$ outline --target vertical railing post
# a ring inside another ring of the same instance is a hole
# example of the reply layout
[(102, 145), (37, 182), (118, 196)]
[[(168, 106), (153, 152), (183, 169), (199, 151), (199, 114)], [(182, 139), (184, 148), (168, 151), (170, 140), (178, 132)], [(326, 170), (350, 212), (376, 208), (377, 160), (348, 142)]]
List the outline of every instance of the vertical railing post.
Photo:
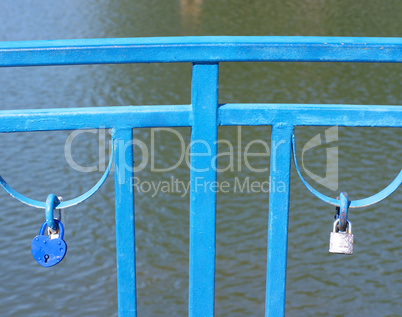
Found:
[(116, 225), (116, 243), (117, 265), (118, 303), (118, 313), (119, 317), (136, 317), (136, 278), (135, 255), (135, 224), (134, 201), (134, 193), (132, 188), (133, 172), (133, 136), (132, 129), (126, 129), (116, 130), (114, 129), (112, 133), (115, 152), (115, 203)]
[(291, 165), (291, 138), (293, 131), (293, 126), (285, 124), (280, 124), (272, 126), (271, 147), (270, 178), (271, 185), (270, 187), (269, 204), (268, 237), (267, 266), (266, 289), (266, 298), (265, 317), (284, 316), (285, 312), (286, 279), (287, 259), (288, 224), (289, 214), (290, 171)]
[(215, 275), (215, 247), (216, 225), (216, 160), (213, 160), (217, 152), (218, 106), (218, 64), (202, 64), (194, 63), (192, 70), (192, 113), (191, 150), (191, 166), (190, 177), (191, 181), (190, 198), (190, 239), (189, 280), (189, 317), (214, 317)]

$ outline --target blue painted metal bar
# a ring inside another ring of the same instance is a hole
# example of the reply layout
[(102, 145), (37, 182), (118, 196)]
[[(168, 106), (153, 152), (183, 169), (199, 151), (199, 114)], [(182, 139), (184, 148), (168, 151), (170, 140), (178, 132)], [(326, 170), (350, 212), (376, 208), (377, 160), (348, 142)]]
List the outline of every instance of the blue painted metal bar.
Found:
[(374, 38), (324, 37), (234, 37), (227, 36), (219, 37), (210, 37), (181, 37), (147, 38), (95, 39), (77, 40), (38, 41), (22, 42), (0, 42), (0, 66), (76, 65), (81, 64), (110, 64), (123, 63), (198, 62), (204, 63), (261, 61), (312, 62), (402, 62), (402, 38)]
[(224, 104), (219, 109), (219, 118), (221, 125), (273, 125), (279, 122), (286, 122), (295, 126), (331, 126), (335, 125), (340, 126), (363, 127), (402, 127), (402, 106), (358, 105), (326, 104)]
[(214, 317), (215, 262), (216, 214), (216, 163), (211, 159), (217, 155), (218, 103), (218, 64), (194, 64), (192, 76), (192, 93), (193, 123), (191, 135), (191, 159), (190, 176), (191, 180), (190, 195), (190, 254), (189, 265), (190, 269), (189, 284), (189, 317)]
[(133, 170), (133, 136), (132, 129), (116, 130), (112, 131), (115, 153), (115, 203), (116, 225), (116, 245), (117, 267), (118, 297), (118, 309), (119, 317), (132, 317), (136, 316), (137, 309), (136, 304), (136, 277), (135, 254), (135, 224), (134, 201), (134, 193), (132, 188)]
[[(106, 128), (178, 127), (192, 125), (192, 110), (190, 105), (164, 106), (133, 106), (53, 109), (39, 110), (35, 109), (27, 110), (12, 110), (0, 111), (0, 132), (22, 132)], [(282, 121), (285, 117), (287, 122), (295, 126), (309, 125), (328, 126), (333, 125), (359, 127), (402, 127), (402, 106), (372, 105), (346, 105), (330, 104), (326, 105), (282, 104), (224, 104), (219, 107), (218, 118), (219, 125), (272, 125)]]
[(191, 105), (167, 105), (165, 106), (130, 106), (108, 107), (73, 108), (51, 109), (8, 110), (0, 111), (0, 132), (17, 132), (40, 131), (90, 129), (103, 128), (101, 129), (116, 128), (123, 129), (137, 127), (164, 127), (191, 126)]
[(53, 215), (53, 211), (55, 207), (59, 202), (59, 200), (56, 195), (52, 194), (49, 194), (46, 200), (46, 206), (45, 210), (46, 220), (47, 225), (53, 234), (54, 233), (56, 232), (58, 227), (56, 223)]
[[(402, 183), (402, 168), (401, 170), (394, 180), (385, 188), (379, 192), (373, 195), (363, 199), (351, 201), (348, 202), (350, 208), (360, 208), (375, 204), (391, 195), (394, 191), (395, 192)], [(296, 154), (295, 139), (294, 134), (292, 137), (293, 157), (296, 170), (302, 182), (311, 193), (318, 198), (323, 201), (327, 203), (335, 206), (340, 208), (340, 200), (334, 199), (322, 194), (315, 189), (306, 181), (301, 173), (298, 163)]]
[(340, 202), (339, 219), (340, 219), (339, 226), (339, 231), (344, 232), (346, 231), (346, 229), (348, 221), (348, 207), (349, 203), (348, 199), (348, 195), (346, 192), (342, 192), (339, 197), (340, 198)]
[[(65, 209), (77, 205), (86, 200), (96, 193), (105, 182), (110, 172), (112, 165), (114, 154), (114, 146), (112, 141), (112, 147), (109, 162), (107, 168), (102, 176), (96, 184), (89, 190), (83, 194), (75, 198), (65, 201), (59, 201), (57, 197), (55, 198), (52, 196), (48, 196), (47, 200), (53, 199), (58, 201), (52, 205), (54, 209)], [(27, 205), (37, 208), (42, 208), (48, 209), (48, 201), (44, 202), (38, 201), (27, 197), (18, 192), (14, 189), (5, 181), (0, 174), (0, 185), (10, 196)], [(48, 219), (53, 217), (50, 215), (45, 217)], [(53, 227), (51, 223), (49, 227)]]
[(291, 153), (291, 139), (293, 132), (293, 126), (283, 123), (272, 126), (271, 145), (270, 183), (280, 184), (284, 184), (284, 188), (278, 186), (270, 191), (269, 199), (268, 238), (267, 267), (266, 288), (266, 297), (265, 316), (270, 317), (285, 316), (286, 278), (288, 229), (289, 211), (290, 175)]

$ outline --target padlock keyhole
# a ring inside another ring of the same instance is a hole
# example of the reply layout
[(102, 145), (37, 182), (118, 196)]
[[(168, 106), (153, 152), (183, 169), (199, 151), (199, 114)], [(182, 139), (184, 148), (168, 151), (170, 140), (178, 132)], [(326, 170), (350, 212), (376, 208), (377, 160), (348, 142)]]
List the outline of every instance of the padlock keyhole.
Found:
[(46, 264), (48, 259), (49, 259), (49, 255), (47, 253), (44, 257), (45, 261)]

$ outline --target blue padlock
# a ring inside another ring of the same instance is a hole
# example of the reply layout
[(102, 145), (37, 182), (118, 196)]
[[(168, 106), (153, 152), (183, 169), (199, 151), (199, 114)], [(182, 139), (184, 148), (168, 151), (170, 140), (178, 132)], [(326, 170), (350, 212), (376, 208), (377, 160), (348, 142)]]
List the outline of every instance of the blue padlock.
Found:
[(67, 251), (67, 245), (63, 239), (64, 235), (64, 228), (61, 222), (55, 219), (55, 221), (58, 227), (58, 238), (52, 239), (44, 235), (45, 230), (47, 226), (47, 220), (42, 225), (38, 236), (33, 239), (31, 246), (32, 255), (37, 262), (44, 267), (50, 267), (55, 265), (62, 261)]

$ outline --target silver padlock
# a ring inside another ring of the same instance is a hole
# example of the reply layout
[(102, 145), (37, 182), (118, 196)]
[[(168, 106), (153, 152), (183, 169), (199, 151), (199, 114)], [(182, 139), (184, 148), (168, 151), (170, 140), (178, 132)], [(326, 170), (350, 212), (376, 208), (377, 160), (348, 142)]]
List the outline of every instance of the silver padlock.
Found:
[(352, 225), (350, 221), (347, 222), (346, 232), (339, 232), (338, 225), (341, 219), (337, 219), (333, 225), (333, 230), (330, 235), (329, 252), (332, 253), (337, 253), (346, 254), (350, 255), (353, 254), (353, 242), (354, 236), (352, 233)]

